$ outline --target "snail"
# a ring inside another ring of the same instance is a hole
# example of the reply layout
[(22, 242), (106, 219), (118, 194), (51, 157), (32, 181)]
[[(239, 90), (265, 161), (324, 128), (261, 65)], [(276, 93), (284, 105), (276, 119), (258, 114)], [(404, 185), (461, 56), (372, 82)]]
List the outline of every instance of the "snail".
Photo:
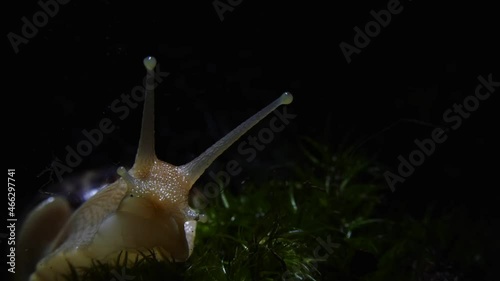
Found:
[[(277, 99), (241, 124), (189, 163), (177, 167), (156, 158), (154, 142), (154, 91), (152, 85), (146, 85), (146, 92), (139, 143), (134, 164), (129, 170), (123, 167), (116, 169), (119, 177), (116, 181), (103, 187), (73, 212), (65, 199), (61, 197), (50, 197), (41, 203), (28, 214), (22, 226), (19, 237), (19, 247), (25, 257), (23, 263), (27, 270), (31, 281), (57, 280), (61, 275), (70, 273), (70, 264), (75, 268), (90, 266), (94, 260), (105, 263), (114, 260), (123, 251), (127, 251), (129, 261), (141, 256), (141, 251), (153, 251), (158, 259), (176, 262), (186, 261), (193, 251), (196, 228), (200, 215), (188, 205), (189, 190), (215, 159), (251, 128), (279, 106), (291, 103), (294, 98), (287, 91)], [(149, 81), (154, 81), (155, 57), (145, 57), (144, 63)]]

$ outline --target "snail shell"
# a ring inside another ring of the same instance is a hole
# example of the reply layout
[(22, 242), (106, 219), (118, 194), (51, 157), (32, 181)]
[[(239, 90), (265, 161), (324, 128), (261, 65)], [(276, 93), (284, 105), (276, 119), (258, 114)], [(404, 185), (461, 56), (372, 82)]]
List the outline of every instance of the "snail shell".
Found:
[[(29, 280), (34, 281), (56, 280), (61, 274), (68, 274), (70, 270), (69, 263), (76, 268), (90, 266), (93, 259), (104, 263), (113, 260), (123, 251), (127, 251), (130, 262), (141, 256), (140, 252), (154, 251), (158, 258), (173, 261), (186, 261), (193, 251), (196, 227), (200, 215), (188, 205), (188, 195), (192, 186), (210, 164), (242, 135), (280, 105), (292, 103), (292, 94), (286, 93), (240, 125), (192, 161), (184, 165), (175, 166), (160, 160), (155, 156), (154, 139), (154, 94), (152, 85), (146, 85), (146, 97), (144, 105), (141, 133), (138, 149), (133, 167), (128, 171), (123, 167), (118, 168), (119, 179), (104, 187), (72, 213), (70, 206), (63, 197), (52, 197), (39, 204), (26, 218), (21, 229), (19, 237), (20, 261), (18, 266), (30, 275)], [(144, 62), (148, 75), (147, 81), (154, 81), (155, 57), (146, 57)]]

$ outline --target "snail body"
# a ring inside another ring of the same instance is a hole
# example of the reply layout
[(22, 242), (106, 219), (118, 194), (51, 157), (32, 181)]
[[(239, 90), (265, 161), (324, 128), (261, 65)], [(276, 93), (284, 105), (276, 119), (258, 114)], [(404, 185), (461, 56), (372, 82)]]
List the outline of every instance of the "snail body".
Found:
[[(189, 192), (196, 181), (213, 161), (247, 131), (280, 105), (289, 104), (293, 99), (290, 93), (286, 93), (244, 122), (192, 161), (184, 165), (176, 166), (160, 160), (156, 157), (154, 145), (154, 93), (152, 85), (146, 85), (146, 97), (144, 106), (140, 140), (134, 164), (128, 172), (124, 167), (118, 168), (119, 179), (101, 189), (73, 212), (65, 199), (61, 197), (50, 197), (38, 205), (26, 218), (20, 231), (19, 242), (23, 257), (21, 264), (30, 275), (29, 280), (34, 281), (57, 280), (61, 275), (70, 273), (70, 264), (75, 268), (91, 266), (93, 259), (104, 263), (114, 260), (122, 251), (127, 251), (128, 259), (132, 261), (143, 252), (153, 251), (158, 258), (178, 262), (187, 260), (193, 251), (196, 227), (200, 215), (188, 205)], [(148, 81), (153, 81), (156, 58), (148, 57), (143, 60), (148, 74)]]

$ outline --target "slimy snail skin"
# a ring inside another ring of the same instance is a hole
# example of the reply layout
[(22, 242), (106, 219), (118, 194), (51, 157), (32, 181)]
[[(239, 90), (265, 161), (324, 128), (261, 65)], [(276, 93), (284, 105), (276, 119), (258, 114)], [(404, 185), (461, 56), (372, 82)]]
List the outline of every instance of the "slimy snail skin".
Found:
[[(152, 85), (147, 85), (140, 138), (134, 164), (128, 171), (125, 167), (118, 168), (119, 179), (112, 183), (103, 187), (73, 212), (65, 197), (50, 197), (38, 205), (26, 218), (22, 226), (19, 237), (19, 249), (24, 257), (21, 266), (30, 274), (29, 281), (49, 281), (61, 279), (61, 275), (70, 273), (69, 263), (76, 268), (91, 266), (93, 259), (103, 263), (115, 260), (122, 251), (127, 251), (129, 261), (133, 261), (140, 256), (140, 252), (154, 251), (158, 259), (180, 262), (187, 260), (193, 251), (197, 222), (201, 216), (188, 205), (189, 190), (215, 159), (251, 128), (279, 106), (292, 103), (293, 96), (287, 92), (244, 122), (189, 163), (177, 167), (156, 158), (154, 142), (154, 93)], [(144, 61), (149, 81), (154, 81), (155, 57), (146, 57)]]

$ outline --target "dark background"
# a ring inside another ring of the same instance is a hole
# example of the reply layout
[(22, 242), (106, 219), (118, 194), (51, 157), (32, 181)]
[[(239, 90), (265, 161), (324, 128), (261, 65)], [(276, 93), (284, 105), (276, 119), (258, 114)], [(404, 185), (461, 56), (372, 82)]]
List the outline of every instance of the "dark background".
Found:
[[(69, 176), (78, 174), (90, 168), (132, 164), (138, 138), (142, 104), (121, 122), (108, 108), (112, 101), (141, 83), (145, 73), (141, 59), (152, 54), (159, 61), (162, 71), (171, 73), (158, 88), (156, 106), (157, 151), (160, 158), (175, 165), (189, 161), (248, 117), (286, 91), (293, 92), (295, 100), (287, 109), (298, 117), (250, 164), (237, 181), (257, 178), (260, 167), (294, 162), (297, 138), (307, 136), (333, 145), (364, 143), (359, 150), (395, 172), (400, 154), (406, 157), (415, 147), (412, 140), (429, 137), (434, 126), (444, 125), (442, 113), (474, 92), (478, 76), (491, 74), (498, 82), (498, 23), (494, 24), (495, 8), (489, 5), (451, 2), (440, 6), (431, 1), (402, 1), (403, 12), (392, 16), (391, 22), (348, 64), (339, 47), (340, 42), (353, 43), (355, 25), (361, 28), (371, 19), (370, 10), (386, 9), (388, 1), (335, 3), (276, 1), (243, 1), (220, 19), (211, 1), (167, 1), (163, 3), (111, 1), (87, 1), (71, 0), (27, 43), (19, 45), (19, 53), (15, 54), (6, 36), (8, 32), (21, 33), (22, 16), (30, 18), (41, 8), (33, 1), (25, 1), (5, 10), (4, 55), (4, 93), (6, 166), (16, 169), (18, 212), (43, 188), (56, 179), (47, 172), (38, 177), (57, 158), (65, 158), (65, 145), (74, 146), (83, 139), (82, 130), (96, 128), (103, 117), (110, 117), (118, 127)], [(398, 186), (393, 194), (387, 187), (388, 207), (420, 217), (430, 203), (444, 210), (460, 205), (466, 207), (471, 218), (486, 219), (497, 226), (498, 157), (494, 151), (498, 140), (493, 137), (498, 130), (495, 104), (498, 100), (497, 91), (455, 131), (449, 133), (447, 142), (437, 146), (436, 152), (406, 181)], [(220, 161), (239, 157), (233, 148)]]

